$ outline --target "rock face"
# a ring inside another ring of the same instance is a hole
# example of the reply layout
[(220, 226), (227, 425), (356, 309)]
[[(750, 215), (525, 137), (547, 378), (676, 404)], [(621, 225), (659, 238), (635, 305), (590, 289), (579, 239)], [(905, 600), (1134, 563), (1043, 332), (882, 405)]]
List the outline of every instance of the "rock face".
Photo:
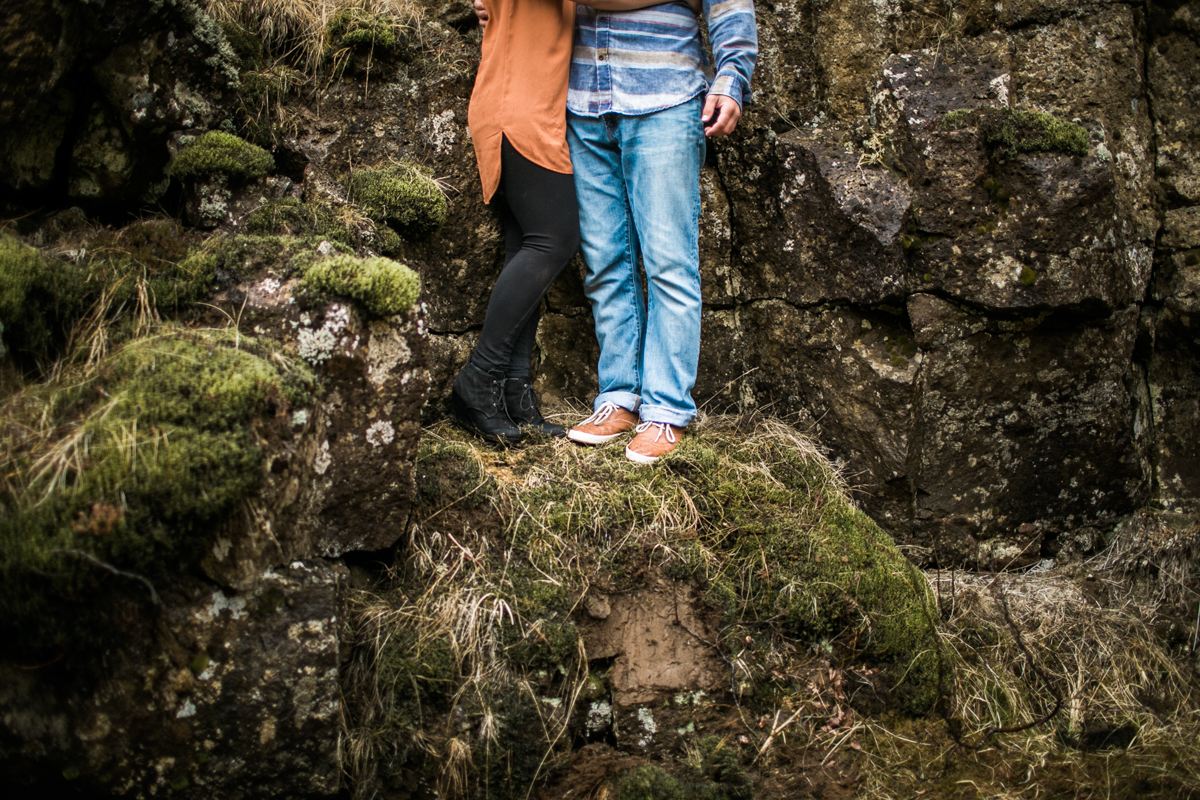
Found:
[(278, 795), (316, 797), (335, 795), (342, 775), (335, 739), (339, 723), (339, 594), (346, 577), (346, 568), (317, 561), (298, 561), (259, 572), (248, 591), (235, 592), (193, 580), (178, 587), (157, 620), (143, 619), (123, 631), (127, 639), (106, 654), (93, 681), (48, 670), (30, 671), (3, 663), (0, 696), (6, 738), (19, 743), (20, 761), (10, 752), (1, 762), (6, 784), (16, 790), (39, 777), (54, 779), (56, 771), (69, 783), (104, 787), (113, 794), (136, 797), (158, 795), (247, 798)]
[[(761, 55), (754, 99), (734, 137), (714, 143), (703, 178), (702, 267), (706, 308), (697, 399), (709, 410), (758, 407), (818, 424), (823, 439), (862, 485), (864, 506), (923, 561), (1018, 567), (1054, 554), (1068, 531), (1108, 523), (1154, 497), (1174, 505), (1191, 503), (1193, 353), (1183, 350), (1189, 252), (1191, 128), (1195, 17), (1190, 5), (1154, 6), (1148, 15), (1121, 4), (972, 4), (952, 10), (849, 1), (811, 7), (759, 4)], [(434, 397), (443, 397), (474, 340), (499, 263), (499, 227), (478, 200), (465, 119), (468, 75), (449, 71), (438, 81), (415, 81), (412, 62), (393, 72), (371, 101), (333, 92), (336, 140), (321, 149), (309, 133), (315, 166), (415, 156), (460, 188), (443, 233), (406, 249), (430, 287)], [(577, 264), (548, 295), (537, 355), (538, 388), (550, 399), (587, 400), (594, 391), (595, 346)], [(1045, 129), (1005, 134), (998, 122), (1027, 112)], [(1070, 126), (1082, 150), (1055, 138)], [(378, 137), (396, 119), (406, 136)], [(392, 95), (417, 119), (401, 121)]]
[(64, 194), (77, 203), (133, 204), (157, 200), (168, 187), (162, 171), (169, 159), (168, 138), (172, 132), (208, 128), (222, 119), (221, 104), (239, 83), (234, 55), (213, 22), (188, 0), (149, 3), (138, 0), (38, 2), (34, 0), (7, 2), (0, 22), (8, 68), (0, 80), (0, 183), (5, 194), (57, 203)]

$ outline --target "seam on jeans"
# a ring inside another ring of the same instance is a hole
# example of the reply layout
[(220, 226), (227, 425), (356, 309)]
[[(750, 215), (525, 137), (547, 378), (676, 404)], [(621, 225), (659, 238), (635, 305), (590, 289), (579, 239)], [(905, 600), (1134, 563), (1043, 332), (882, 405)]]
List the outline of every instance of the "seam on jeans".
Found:
[(644, 346), (644, 324), (638, 313), (638, 296), (633, 293), (642, 291), (638, 273), (636, 242), (636, 232), (629, 194), (629, 188), (622, 168), (622, 191), (624, 202), (626, 237), (626, 253), (629, 270), (627, 278), (630, 285), (629, 299), (633, 308), (633, 317), (638, 325), (637, 345), (638, 350), (633, 361), (633, 368), (635, 375), (636, 394), (640, 397), (643, 388), (642, 361)]

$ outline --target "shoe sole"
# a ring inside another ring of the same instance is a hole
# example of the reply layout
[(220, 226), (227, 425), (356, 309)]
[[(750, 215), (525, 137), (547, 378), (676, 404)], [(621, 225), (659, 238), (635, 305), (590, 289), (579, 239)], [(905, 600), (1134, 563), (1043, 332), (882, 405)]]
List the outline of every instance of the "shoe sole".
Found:
[(623, 434), (628, 432), (629, 429), (608, 435), (591, 434), (577, 431), (573, 429), (566, 434), (567, 438), (578, 443), (587, 444), (600, 444), (608, 442), (619, 437)]
[(634, 451), (627, 447), (625, 450), (625, 455), (627, 459), (635, 463), (646, 465), (655, 463), (659, 457), (655, 456), (648, 456)]

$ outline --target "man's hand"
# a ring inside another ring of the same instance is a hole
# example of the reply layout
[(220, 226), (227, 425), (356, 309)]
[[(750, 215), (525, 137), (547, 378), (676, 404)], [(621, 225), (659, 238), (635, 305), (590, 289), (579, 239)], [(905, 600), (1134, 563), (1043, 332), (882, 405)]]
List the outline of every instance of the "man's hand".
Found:
[(706, 99), (702, 113), (702, 120), (705, 124), (704, 132), (706, 136), (714, 138), (725, 136), (733, 132), (741, 115), (741, 107), (733, 98), (726, 95), (709, 94)]
[(483, 0), (473, 0), (474, 10), (478, 18), (480, 27), (485, 29), (488, 21), (488, 13), (483, 3)]

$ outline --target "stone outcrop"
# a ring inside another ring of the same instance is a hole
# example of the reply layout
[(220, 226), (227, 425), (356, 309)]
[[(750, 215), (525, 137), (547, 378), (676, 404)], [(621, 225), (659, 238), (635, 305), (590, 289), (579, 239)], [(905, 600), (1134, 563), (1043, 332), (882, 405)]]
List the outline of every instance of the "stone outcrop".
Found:
[(102, 624), (116, 632), (102, 655), (72, 645), (45, 664), (30, 664), (11, 642), (0, 664), (4, 687), (0, 692), (0, 774), (13, 789), (52, 782), (125, 796), (330, 797), (341, 791), (344, 764), (337, 743), (342, 727), (341, 667), (348, 569), (338, 558), (352, 552), (387, 550), (404, 535), (415, 496), (413, 469), (420, 430), (418, 419), (428, 393), (424, 321), (419, 305), (392, 317), (374, 318), (359, 303), (340, 297), (294, 297), (299, 280), (282, 281), (261, 270), (214, 298), (211, 322), (218, 327), (238, 314), (243, 330), (283, 365), (294, 359), (306, 362), (316, 375), (316, 389), (308, 406), (283, 409), (259, 431), (264, 453), (260, 485), (217, 530), (208, 531), (206, 549), (188, 571), (150, 588), (154, 603), (132, 573), (122, 573), (128, 581), (91, 599)]
[(169, 159), (168, 140), (173, 132), (208, 129), (226, 116), (222, 109), (239, 83), (236, 58), (214, 23), (188, 0), (165, 0), (156, 4), (134, 0), (40, 2), (33, 0), (7, 2), (0, 22), (8, 68), (0, 80), (0, 188), (6, 195), (58, 204), (64, 196), (104, 211), (109, 203), (132, 205), (154, 202), (169, 188), (163, 171)]
[(13, 792), (38, 781), (100, 789), (122, 796), (176, 796), (249, 798), (266, 796), (321, 797), (337, 793), (342, 772), (336, 744), (340, 720), (338, 599), (346, 579), (346, 567), (318, 561), (297, 561), (261, 570), (243, 591), (234, 591), (197, 580), (185, 580), (173, 588), (157, 618), (127, 619), (120, 638), (84, 678), (49, 668), (31, 670), (9, 663), (0, 664), (0, 709), (9, 746), (0, 763), (0, 773)]

